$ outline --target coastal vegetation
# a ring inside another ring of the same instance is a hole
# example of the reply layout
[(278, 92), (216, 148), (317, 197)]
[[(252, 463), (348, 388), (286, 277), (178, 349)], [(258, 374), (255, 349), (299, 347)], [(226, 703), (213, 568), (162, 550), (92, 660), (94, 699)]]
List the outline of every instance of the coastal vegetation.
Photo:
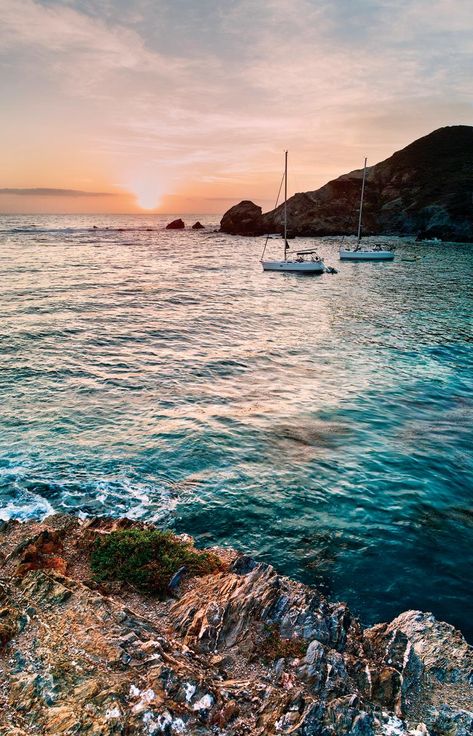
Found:
[(116, 580), (131, 584), (138, 589), (161, 596), (166, 594), (173, 576), (181, 569), (189, 576), (203, 575), (220, 570), (221, 562), (215, 553), (195, 550), (190, 543), (181, 540), (168, 531), (152, 529), (129, 529), (114, 531), (96, 539), (91, 556), (91, 565), (96, 581)]

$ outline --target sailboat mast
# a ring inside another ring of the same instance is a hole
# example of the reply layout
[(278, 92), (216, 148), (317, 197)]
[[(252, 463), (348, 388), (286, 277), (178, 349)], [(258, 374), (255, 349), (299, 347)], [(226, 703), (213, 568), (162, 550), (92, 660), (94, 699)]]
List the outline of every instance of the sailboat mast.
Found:
[(284, 260), (286, 260), (287, 244), (287, 173), (288, 157), (288, 153), (286, 149), (285, 154), (285, 162), (284, 185)]
[(357, 240), (357, 250), (359, 246), (361, 239), (361, 231), (362, 215), (364, 195), (366, 174), (367, 163), (367, 159), (365, 156), (362, 184), (360, 204), (359, 215), (358, 227)]

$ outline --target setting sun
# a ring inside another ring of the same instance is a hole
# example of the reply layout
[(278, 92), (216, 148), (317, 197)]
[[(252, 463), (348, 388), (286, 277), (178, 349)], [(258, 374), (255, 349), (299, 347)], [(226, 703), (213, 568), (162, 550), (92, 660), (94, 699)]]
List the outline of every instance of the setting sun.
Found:
[(142, 209), (148, 210), (152, 210), (157, 208), (159, 203), (158, 199), (158, 195), (154, 192), (142, 192), (144, 193), (135, 194), (138, 206)]

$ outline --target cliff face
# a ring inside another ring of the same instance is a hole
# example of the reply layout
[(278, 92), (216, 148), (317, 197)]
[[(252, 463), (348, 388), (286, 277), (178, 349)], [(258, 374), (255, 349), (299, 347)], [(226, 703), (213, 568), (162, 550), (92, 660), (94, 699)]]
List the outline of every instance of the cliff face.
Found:
[[(363, 234), (420, 235), (424, 237), (437, 237), (447, 241), (473, 242), (473, 126), (453, 126), (439, 129), (409, 145), (386, 160), (368, 168), (365, 193), (363, 221)], [(312, 236), (352, 234), (356, 232), (361, 185), (362, 170), (357, 170), (331, 181), (318, 190), (296, 194), (288, 200), (288, 228), (293, 235)], [(234, 234), (282, 233), (283, 219), (283, 205), (265, 214), (258, 214), (255, 204), (242, 229), (238, 210), (243, 203), (227, 211), (221, 222), (222, 231)], [(245, 202), (247, 212), (252, 203)]]
[(466, 736), (473, 733), (472, 651), (459, 632), (426, 613), (408, 611), (390, 623), (363, 630), (344, 603), (328, 602), (318, 591), (278, 575), (272, 567), (230, 551), (217, 550), (220, 567), (200, 577), (172, 579), (173, 596), (161, 601), (119, 581), (97, 582), (90, 568), (91, 552), (119, 530), (143, 529), (144, 525), (127, 521), (91, 520), (84, 522), (58, 515), (40, 523), (5, 523), (0, 529), (0, 732), (4, 736), (76, 734), (105, 735), (120, 734), (179, 734), (231, 736), (285, 734), (296, 736)]

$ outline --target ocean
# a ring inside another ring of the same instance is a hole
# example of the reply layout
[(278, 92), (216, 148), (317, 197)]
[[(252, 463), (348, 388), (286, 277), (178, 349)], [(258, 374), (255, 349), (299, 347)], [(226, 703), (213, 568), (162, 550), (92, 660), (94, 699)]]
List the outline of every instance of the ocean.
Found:
[[(264, 240), (220, 235), (217, 217), (184, 216), (188, 225), (200, 218), (206, 230), (164, 231), (163, 225), (176, 216), (0, 216), (0, 336), (0, 518), (35, 519), (54, 512), (123, 515), (191, 533), (201, 545), (233, 545), (348, 604), (365, 624), (387, 620), (408, 608), (427, 610), (458, 627), (473, 641), (471, 578), (473, 563), (472, 280), (473, 245), (417, 244), (406, 239), (384, 239), (396, 245), (394, 263), (339, 263), (337, 238), (316, 239), (319, 252), (339, 274), (310, 277), (264, 273), (258, 263)], [(271, 239), (267, 255), (276, 254), (279, 242)], [(300, 248), (312, 246), (314, 239), (297, 239)]]

